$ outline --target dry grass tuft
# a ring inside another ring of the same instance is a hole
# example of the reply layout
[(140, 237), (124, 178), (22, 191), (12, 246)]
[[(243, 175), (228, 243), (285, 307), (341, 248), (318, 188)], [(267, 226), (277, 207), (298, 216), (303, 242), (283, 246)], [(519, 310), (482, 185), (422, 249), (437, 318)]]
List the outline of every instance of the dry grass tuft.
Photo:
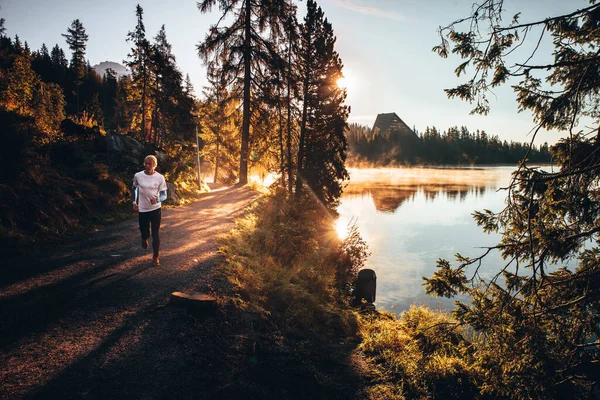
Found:
[(407, 398), (414, 399), (437, 398), (451, 399), (476, 398), (478, 391), (476, 384), (477, 373), (471, 366), (469, 348), (469, 343), (466, 338), (466, 332), (448, 315), (423, 306), (413, 306), (397, 318), (393, 315), (385, 312), (362, 316), (359, 324), (363, 341), (359, 348), (365, 355), (377, 378), (377, 382), (370, 390), (371, 398), (402, 399)]

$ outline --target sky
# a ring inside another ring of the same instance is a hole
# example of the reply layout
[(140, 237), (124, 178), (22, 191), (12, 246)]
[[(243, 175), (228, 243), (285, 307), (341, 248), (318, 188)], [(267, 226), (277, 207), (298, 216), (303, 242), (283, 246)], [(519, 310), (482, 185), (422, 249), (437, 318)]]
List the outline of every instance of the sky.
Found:
[[(344, 65), (348, 95), (346, 103), (351, 107), (349, 121), (372, 127), (378, 113), (395, 112), (409, 126), (421, 132), (432, 125), (442, 131), (454, 126), (465, 126), (472, 132), (478, 129), (507, 141), (529, 142), (534, 125), (530, 112), (518, 113), (514, 92), (507, 86), (496, 90), (490, 98), (491, 112), (486, 116), (469, 116), (472, 105), (457, 99), (448, 99), (443, 89), (454, 87), (466, 79), (455, 77), (454, 70), (461, 60), (455, 55), (443, 60), (431, 49), (441, 41), (437, 29), (469, 14), (474, 0), (316, 0), (333, 27), (337, 39), (336, 48)], [(17, 36), (33, 50), (39, 49), (44, 42), (50, 50), (56, 43), (71, 55), (63, 35), (74, 19), (80, 19), (89, 37), (86, 56), (92, 66), (106, 60), (123, 63), (132, 46), (126, 41), (127, 33), (136, 27), (135, 4), (142, 5), (147, 37), (153, 38), (163, 24), (180, 68), (184, 74), (189, 74), (197, 95), (201, 97), (202, 89), (206, 84), (206, 69), (197, 54), (196, 46), (204, 39), (210, 26), (218, 21), (220, 15), (217, 6), (211, 13), (203, 14), (197, 9), (196, 0), (44, 0), (0, 0), (0, 17), (5, 18), (6, 35)], [(526, 0), (504, 0), (507, 22), (517, 12), (521, 12), (521, 22), (529, 22), (556, 15), (567, 13), (589, 5), (588, 0)], [(558, 132), (541, 132), (536, 138), (535, 144), (546, 142), (553, 144), (563, 135)], [(297, 1), (302, 16), (306, 1)], [(542, 44), (541, 50), (551, 54), (551, 47)]]

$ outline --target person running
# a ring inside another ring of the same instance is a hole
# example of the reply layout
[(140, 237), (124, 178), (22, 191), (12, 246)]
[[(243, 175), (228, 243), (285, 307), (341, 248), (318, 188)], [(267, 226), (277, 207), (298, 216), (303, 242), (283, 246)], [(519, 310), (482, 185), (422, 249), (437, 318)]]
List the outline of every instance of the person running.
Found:
[(144, 171), (139, 172), (134, 175), (132, 188), (133, 210), (138, 212), (139, 220), (139, 226), (141, 233), (141, 244), (144, 249), (148, 249), (148, 239), (152, 234), (153, 261), (154, 265), (159, 265), (159, 253), (160, 241), (159, 232), (161, 220), (161, 204), (167, 197), (167, 186), (163, 175), (154, 170), (157, 166), (157, 158), (153, 155), (147, 155), (144, 160)]

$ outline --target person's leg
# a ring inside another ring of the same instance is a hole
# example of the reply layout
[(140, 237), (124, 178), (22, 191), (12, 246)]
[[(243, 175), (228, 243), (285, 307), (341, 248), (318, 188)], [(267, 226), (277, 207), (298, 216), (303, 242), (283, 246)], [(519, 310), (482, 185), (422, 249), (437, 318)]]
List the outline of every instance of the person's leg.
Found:
[(151, 219), (152, 240), (153, 254), (154, 260), (158, 259), (159, 255), (160, 239), (159, 233), (161, 220), (161, 208), (153, 211), (148, 214), (152, 214)]
[(150, 217), (149, 212), (138, 212), (139, 220), (139, 226), (141, 234), (142, 246), (145, 250), (148, 246), (148, 239), (150, 236)]

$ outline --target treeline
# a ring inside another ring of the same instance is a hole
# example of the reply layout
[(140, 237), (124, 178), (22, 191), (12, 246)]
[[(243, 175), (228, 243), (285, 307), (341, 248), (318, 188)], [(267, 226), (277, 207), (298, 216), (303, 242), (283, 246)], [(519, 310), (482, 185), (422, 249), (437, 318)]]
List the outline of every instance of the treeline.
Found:
[(165, 147), (182, 140), (194, 139), (195, 118), (194, 113), (197, 107), (189, 77), (184, 81), (182, 73), (178, 68), (163, 26), (151, 43), (146, 37), (142, 18), (144, 12), (139, 5), (136, 11), (138, 23), (125, 39), (133, 45), (125, 63), (132, 74), (119, 77), (110, 67), (101, 77), (85, 58), (88, 36), (82, 23), (76, 18), (63, 36), (72, 53), (68, 59), (62, 48), (57, 43), (50, 51), (44, 43), (39, 50), (31, 50), (26, 42), (22, 43), (18, 35), (13, 39), (3, 34), (0, 38), (1, 95), (0, 106), (7, 111), (34, 118), (37, 127), (43, 134), (45, 142), (52, 142), (62, 139), (61, 122), (66, 118), (87, 127), (96, 127), (102, 132), (109, 129), (130, 135), (144, 142), (153, 144), (157, 147)]
[(357, 124), (350, 124), (347, 133), (349, 148), (349, 157), (353, 163), (365, 162), (373, 165), (418, 164), (441, 165), (509, 164), (518, 164), (526, 155), (529, 162), (536, 163), (548, 163), (552, 161), (548, 144), (530, 147), (529, 143), (510, 142), (500, 140), (496, 135), (490, 136), (484, 131), (470, 132), (467, 127), (451, 127), (447, 130), (442, 132), (435, 127), (427, 127), (423, 133), (418, 133), (414, 136), (397, 135), (393, 132), (371, 132), (370, 128)]

